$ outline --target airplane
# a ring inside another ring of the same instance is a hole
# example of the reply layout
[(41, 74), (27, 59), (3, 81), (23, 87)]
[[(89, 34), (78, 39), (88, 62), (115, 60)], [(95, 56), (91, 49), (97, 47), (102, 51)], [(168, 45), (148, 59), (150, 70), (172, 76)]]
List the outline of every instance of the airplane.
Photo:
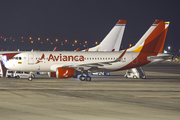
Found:
[[(91, 77), (87, 74), (89, 73), (96, 72), (100, 72), (124, 70), (143, 66), (153, 62), (163, 61), (164, 59), (168, 59), (173, 56), (167, 54), (163, 54), (162, 51), (164, 44), (168, 28), (170, 22), (165, 22), (162, 20), (156, 20), (146, 33), (142, 37), (137, 43), (136, 45), (131, 48), (127, 49), (117, 52), (90, 52), (92, 51), (86, 52), (82, 51), (76, 52), (57, 51), (49, 52), (51, 51), (28, 52), (24, 52), (16, 55), (11, 59), (4, 64), (9, 69), (14, 70), (29, 71), (56, 72), (52, 77), (63, 78), (67, 78), (75, 76), (77, 74), (81, 74), (79, 79), (82, 81), (91, 81)], [(31, 76), (28, 80), (32, 80)], [(83, 76), (84, 73), (88, 76)]]

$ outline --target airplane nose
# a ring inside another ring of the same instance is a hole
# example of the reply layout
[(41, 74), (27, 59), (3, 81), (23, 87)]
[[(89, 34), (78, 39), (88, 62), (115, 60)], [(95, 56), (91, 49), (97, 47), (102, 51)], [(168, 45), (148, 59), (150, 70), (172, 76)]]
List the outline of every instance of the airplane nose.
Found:
[(8, 61), (6, 62), (5, 63), (5, 67), (9, 69), (10, 69), (11, 63), (12, 62)]
[(5, 62), (4, 64), (7, 69), (8, 67), (8, 62)]

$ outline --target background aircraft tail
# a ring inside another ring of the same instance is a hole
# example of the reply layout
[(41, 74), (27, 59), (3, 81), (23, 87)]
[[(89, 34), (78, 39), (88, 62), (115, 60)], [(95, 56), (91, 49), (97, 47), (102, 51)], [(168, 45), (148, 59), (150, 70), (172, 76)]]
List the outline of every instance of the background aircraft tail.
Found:
[(165, 22), (162, 20), (156, 20), (153, 24), (148, 30), (141, 38), (136, 44), (136, 45), (131, 48), (128, 49), (128, 51), (134, 52), (138, 52), (155, 53), (162, 53), (163, 48), (167, 32), (169, 25), (170, 22)]
[(94, 47), (90, 48), (89, 47), (89, 51), (113, 51), (111, 50), (115, 49), (115, 51), (119, 51), (120, 46), (122, 39), (126, 23), (126, 20), (119, 20), (118, 22), (107, 35), (100, 44)]

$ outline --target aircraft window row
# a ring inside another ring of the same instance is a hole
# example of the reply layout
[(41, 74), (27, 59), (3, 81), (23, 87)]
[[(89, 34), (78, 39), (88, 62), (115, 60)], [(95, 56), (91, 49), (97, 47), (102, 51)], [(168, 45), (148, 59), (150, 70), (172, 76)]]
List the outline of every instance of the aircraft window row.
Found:
[[(84, 58), (84, 60), (116, 60), (118, 58)], [(42, 60), (44, 59), (45, 61), (45, 59), (48, 60), (50, 58), (45, 58), (41, 59)], [(40, 59), (40, 58), (36, 58), (36, 60), (40, 60)], [(78, 58), (75, 59), (78, 60)], [(59, 57), (58, 60), (60, 59)], [(126, 59), (125, 57), (124, 60)], [(61, 59), (63, 59), (62, 57)], [(65, 59), (65, 58), (64, 57), (64, 59)]]
[(22, 60), (22, 58), (20, 57), (14, 57), (11, 59), (18, 60)]
[(84, 60), (114, 60), (118, 58), (116, 58), (84, 58)]

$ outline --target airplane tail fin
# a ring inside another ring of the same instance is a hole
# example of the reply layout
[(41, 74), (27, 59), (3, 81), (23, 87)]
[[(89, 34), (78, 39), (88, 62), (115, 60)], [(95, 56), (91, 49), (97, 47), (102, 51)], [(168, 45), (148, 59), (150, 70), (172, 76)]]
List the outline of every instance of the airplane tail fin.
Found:
[(144, 52), (153, 53), (151, 52), (158, 53), (162, 53), (167, 32), (170, 22), (165, 22), (162, 20), (156, 20), (153, 24), (141, 38), (136, 44), (136, 45), (128, 49), (128, 51), (135, 52)]
[(119, 51), (119, 49), (122, 39), (126, 23), (126, 20), (119, 20), (117, 23), (111, 30), (103, 40), (100, 44), (94, 47), (89, 49), (89, 51), (112, 51), (112, 49), (115, 49), (115, 51)]

